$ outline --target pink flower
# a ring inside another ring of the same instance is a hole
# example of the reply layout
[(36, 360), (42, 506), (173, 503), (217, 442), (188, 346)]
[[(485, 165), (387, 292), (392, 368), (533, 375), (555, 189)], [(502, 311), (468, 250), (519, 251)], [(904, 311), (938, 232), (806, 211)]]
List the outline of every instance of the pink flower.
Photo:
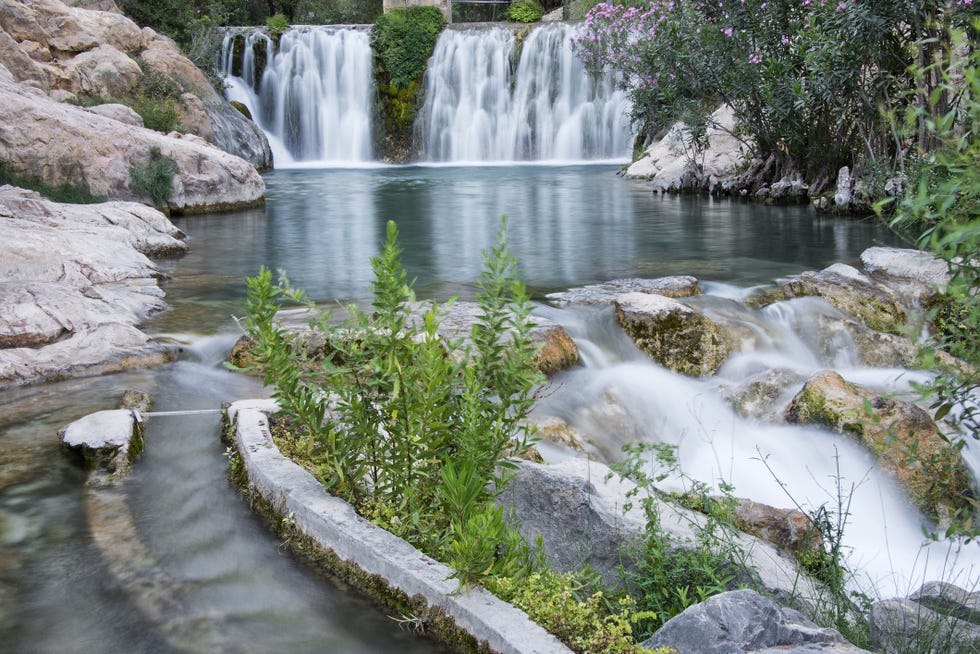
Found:
[(732, 36), (733, 32), (733, 28), (730, 27), (723, 29), (723, 33), (727, 36)]

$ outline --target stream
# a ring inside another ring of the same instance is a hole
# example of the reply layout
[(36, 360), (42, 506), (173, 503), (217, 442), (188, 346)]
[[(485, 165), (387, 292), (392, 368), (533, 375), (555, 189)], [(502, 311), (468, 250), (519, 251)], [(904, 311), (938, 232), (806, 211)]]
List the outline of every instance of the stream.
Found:
[[(692, 274), (704, 282), (710, 299), (722, 305), (775, 277), (840, 262), (853, 263), (867, 246), (896, 244), (878, 222), (819, 216), (807, 207), (775, 207), (699, 198), (654, 196), (644, 183), (618, 179), (612, 165), (454, 167), (445, 165), (276, 171), (267, 175), (267, 206), (263, 209), (176, 219), (188, 236), (189, 254), (158, 262), (172, 278), (163, 285), (173, 310), (153, 318), (147, 331), (182, 344), (181, 361), (161, 368), (6, 391), (0, 394), (0, 643), (11, 652), (173, 652), (184, 651), (301, 652), (434, 652), (439, 648), (407, 632), (368, 600), (330, 579), (323, 578), (289, 554), (226, 479), (227, 462), (216, 416), (150, 419), (146, 451), (127, 480), (109, 495), (86, 490), (84, 469), (58, 443), (57, 430), (91, 411), (116, 407), (123, 389), (138, 388), (152, 393), (158, 410), (218, 408), (223, 401), (265, 394), (257, 380), (223, 370), (222, 363), (239, 332), (232, 316), (241, 315), (245, 278), (263, 266), (286, 269), (292, 281), (319, 301), (365, 300), (371, 285), (370, 257), (378, 251), (388, 218), (398, 221), (405, 266), (420, 298), (473, 297), (483, 249), (492, 245), (503, 214), (509, 215), (507, 233), (524, 279), (537, 301), (552, 291), (615, 278)], [(723, 476), (751, 497), (786, 506), (779, 490), (751, 461), (765, 455), (783, 479), (815, 481), (798, 489), (800, 501), (820, 503), (831, 483), (826, 472), (836, 445), (848, 482), (865, 478), (871, 461), (839, 439), (819, 430), (763, 425), (737, 418), (718, 398), (718, 384), (745, 374), (753, 362), (734, 361), (716, 379), (694, 380), (670, 373), (640, 356), (605, 313), (541, 308), (568, 328), (581, 346), (584, 364), (557, 377), (557, 391), (539, 410), (575, 419), (604, 458), (617, 458), (622, 432), (573, 411), (612, 393), (626, 410), (636, 438), (677, 441), (685, 473), (710, 481)], [(918, 515), (894, 488), (872, 471), (855, 498), (852, 544), (857, 558), (877, 583), (894, 570), (902, 580), (878, 585), (883, 595), (914, 582), (924, 569), (924, 560), (906, 560), (919, 551)], [(765, 356), (781, 357), (803, 372), (829, 364), (806, 356), (806, 339), (774, 339)], [(845, 354), (832, 364), (863, 383), (905, 385), (912, 375), (854, 367)], [(972, 550), (947, 565), (967, 588), (978, 579)], [(756, 316), (781, 334), (794, 331), (787, 316)], [(118, 506), (124, 519), (109, 520), (94, 507)], [(920, 556), (941, 564), (941, 552), (923, 550)], [(802, 305), (797, 324), (816, 309)], [(892, 550), (878, 548), (883, 531)]]

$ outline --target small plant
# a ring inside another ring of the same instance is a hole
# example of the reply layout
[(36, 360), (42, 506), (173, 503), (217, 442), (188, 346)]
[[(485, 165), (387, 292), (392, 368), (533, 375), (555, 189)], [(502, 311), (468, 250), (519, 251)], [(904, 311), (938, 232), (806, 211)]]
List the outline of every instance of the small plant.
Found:
[(446, 22), (439, 8), (428, 6), (415, 6), (402, 9), (396, 9), (384, 14), (376, 21), (372, 36), (372, 45), (391, 83), (398, 89), (407, 88), (411, 83), (420, 81), (439, 34), (445, 26)]
[(133, 164), (130, 168), (130, 187), (141, 196), (149, 197), (155, 207), (163, 207), (173, 190), (173, 177), (178, 171), (176, 163), (171, 159), (162, 154), (158, 147), (151, 147), (149, 155), (149, 163), (145, 165)]
[(509, 5), (507, 12), (507, 19), (514, 22), (529, 23), (539, 21), (544, 14), (544, 10), (542, 6), (534, 0), (518, 0)]
[(289, 29), (290, 25), (286, 16), (280, 13), (268, 17), (265, 22), (268, 32), (274, 39), (280, 37), (283, 33)]

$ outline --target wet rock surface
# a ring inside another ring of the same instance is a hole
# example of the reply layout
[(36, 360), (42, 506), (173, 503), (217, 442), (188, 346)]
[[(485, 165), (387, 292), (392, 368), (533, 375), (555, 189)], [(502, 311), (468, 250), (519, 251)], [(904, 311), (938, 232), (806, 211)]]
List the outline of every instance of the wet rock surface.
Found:
[(0, 387), (107, 372), (168, 361), (175, 355), (173, 350), (155, 343), (136, 327), (151, 314), (167, 309), (158, 282), (161, 273), (146, 255), (184, 251), (183, 235), (161, 213), (137, 203), (111, 203), (91, 205), (65, 205), (44, 200), (35, 193), (7, 186), (0, 188), (0, 302), (5, 308), (0, 320)]
[(856, 654), (867, 651), (849, 644), (837, 630), (821, 628), (795, 610), (783, 607), (751, 590), (737, 590), (721, 594), (693, 606), (671, 619), (652, 637), (643, 643), (644, 647), (652, 648), (662, 646), (672, 647), (679, 654), (747, 654), (751, 653), (832, 654)]
[(691, 297), (702, 294), (697, 278), (690, 276), (670, 276), (660, 278), (648, 279), (638, 278), (620, 279), (549, 294), (547, 299), (558, 307), (570, 304), (613, 304), (620, 295), (628, 293), (649, 293), (671, 298)]
[(980, 650), (980, 592), (971, 592), (952, 584), (944, 582), (929, 582), (909, 597), (889, 599), (876, 602), (871, 608), (871, 638), (876, 651), (885, 654), (898, 654), (907, 650), (909, 642), (919, 645), (915, 651), (924, 654), (972, 654)]

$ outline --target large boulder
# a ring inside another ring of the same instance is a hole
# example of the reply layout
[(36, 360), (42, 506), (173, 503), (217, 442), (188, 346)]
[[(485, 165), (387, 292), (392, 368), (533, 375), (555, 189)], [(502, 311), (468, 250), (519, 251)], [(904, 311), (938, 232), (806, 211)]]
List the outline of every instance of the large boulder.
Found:
[(170, 361), (176, 351), (154, 342), (136, 327), (147, 317), (166, 308), (158, 281), (162, 274), (145, 255), (183, 251), (182, 234), (159, 212), (136, 203), (109, 203), (97, 205), (64, 205), (46, 201), (34, 192), (0, 186), (0, 304), (5, 308), (0, 317), (0, 387), (95, 374)]
[[(595, 461), (568, 459), (552, 466), (521, 461), (497, 501), (512, 518), (524, 539), (533, 544), (540, 537), (544, 555), (552, 567), (559, 572), (578, 570), (585, 566), (596, 572), (605, 584), (612, 586), (619, 584), (621, 566), (631, 567), (629, 549), (643, 538), (647, 522), (641, 503), (647, 497), (654, 502), (663, 528), (679, 547), (696, 547), (698, 529), (706, 520), (704, 515), (650, 496), (632, 482), (612, 473), (608, 467)], [(819, 591), (791, 559), (781, 556), (776, 547), (748, 534), (735, 537), (735, 546), (740, 547), (746, 556), (745, 565), (767, 591), (779, 597), (797, 597), (807, 602), (816, 598)]]
[(142, 91), (138, 85), (143, 73), (155, 73), (171, 81), (184, 93), (177, 102), (183, 128), (225, 151), (245, 159), (260, 169), (272, 168), (272, 154), (267, 138), (255, 124), (233, 109), (213, 87), (208, 79), (180, 50), (172, 40), (147, 28), (141, 28), (109, 5), (109, 11), (70, 6), (59, 0), (39, 0), (29, 3), (0, 0), (0, 63), (8, 67), (16, 80), (62, 98), (115, 99), (131, 103)]
[(936, 425), (925, 411), (912, 403), (893, 398), (881, 396), (870, 390), (846, 381), (835, 371), (821, 371), (807, 381), (786, 410), (786, 419), (793, 423), (822, 425), (840, 433), (853, 437), (877, 458), (882, 468), (895, 476), (919, 508), (931, 517), (942, 522), (955, 511), (970, 508), (974, 493), (973, 481), (959, 452), (944, 439)]
[(253, 166), (196, 138), (162, 134), (116, 121), (29, 91), (17, 84), (0, 81), (0, 158), (11, 172), (27, 177), (37, 177), (46, 184), (57, 187), (67, 183), (81, 187), (93, 195), (110, 199), (152, 201), (132, 186), (131, 167), (149, 165), (153, 149), (176, 162), (177, 172), (173, 179), (173, 191), (167, 199), (169, 209), (180, 212), (215, 210), (254, 205), (263, 202), (264, 183)]
[(690, 132), (683, 123), (674, 124), (664, 137), (650, 146), (641, 158), (632, 164), (625, 173), (627, 177), (651, 180), (655, 190), (668, 191), (697, 190), (701, 189), (714, 190), (735, 174), (749, 158), (749, 150), (744, 142), (735, 137), (735, 114), (729, 106), (722, 106), (711, 115), (707, 131), (707, 145), (700, 163), (696, 165), (691, 157), (690, 142)]
[(646, 648), (670, 647), (679, 654), (776, 654), (856, 654), (867, 651), (853, 646), (836, 630), (820, 627), (797, 611), (783, 607), (751, 590), (736, 590), (721, 594), (693, 606), (671, 619), (653, 636), (642, 644)]
[(571, 304), (587, 304), (592, 305), (613, 304), (619, 296), (628, 293), (649, 293), (671, 298), (680, 298), (701, 295), (701, 289), (697, 279), (692, 276), (671, 276), (659, 278), (649, 279), (636, 278), (618, 279), (571, 289), (561, 292), (552, 293), (547, 296), (548, 300), (557, 306), (563, 306)]
[(723, 330), (713, 321), (686, 305), (667, 297), (643, 293), (627, 293), (617, 297), (615, 304), (617, 320), (634, 342), (656, 362), (674, 371), (693, 376), (701, 376), (713, 374), (732, 351), (732, 345)]
[(980, 592), (969, 592), (952, 584), (940, 582), (929, 582), (908, 598), (897, 598), (878, 601), (872, 606), (870, 618), (871, 636), (876, 651), (885, 654), (899, 654), (910, 650), (909, 643), (915, 643), (914, 651), (923, 654), (974, 654), (980, 650)]

